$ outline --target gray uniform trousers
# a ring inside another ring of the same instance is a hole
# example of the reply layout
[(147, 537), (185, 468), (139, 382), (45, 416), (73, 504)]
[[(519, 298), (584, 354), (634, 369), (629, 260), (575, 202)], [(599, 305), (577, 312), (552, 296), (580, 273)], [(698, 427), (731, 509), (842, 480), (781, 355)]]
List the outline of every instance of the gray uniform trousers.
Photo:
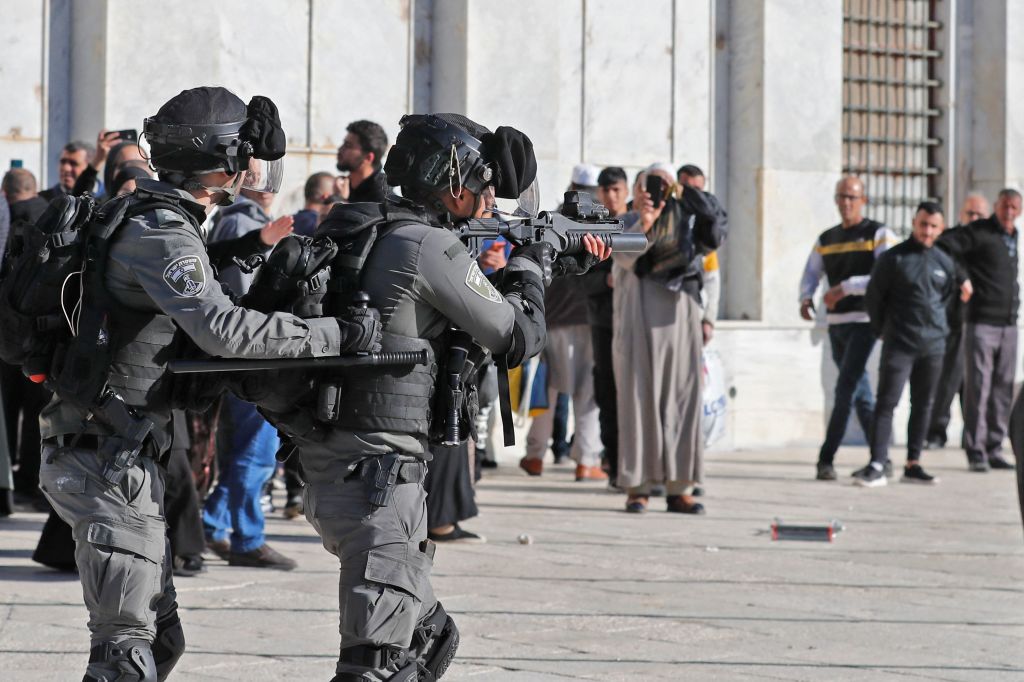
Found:
[(95, 450), (62, 448), (43, 442), (40, 487), (59, 516), (72, 527), (76, 543), (75, 559), (78, 567), (89, 619), (92, 646), (107, 642), (119, 643), (131, 639), (153, 642), (158, 618), (176, 608), (176, 598), (166, 548), (165, 520), (163, 513), (164, 484), (162, 470), (151, 457), (140, 457), (117, 487), (110, 487), (102, 478), (104, 463)]
[(965, 326), (964, 341), (965, 365), (965, 382), (963, 391), (964, 409), (964, 444), (968, 458), (973, 461), (986, 461), (991, 458), (1001, 457), (1002, 442), (1007, 433), (1016, 368), (1017, 330), (1016, 325), (1002, 326), (970, 323)]
[[(325, 548), (340, 559), (339, 597), (341, 650), (360, 645), (409, 649), (417, 623), (434, 609), (436, 601), (429, 579), (433, 561), (420, 546), (427, 538), (426, 492), (422, 486), (427, 464), (414, 457), (405, 457), (404, 477), (414, 480), (394, 483), (389, 503), (381, 508), (371, 504), (376, 456), (358, 457), (335, 455), (316, 448), (302, 449), (300, 456), (306, 479), (304, 494), (305, 515), (321, 538)], [(394, 665), (373, 670), (339, 660), (337, 672), (363, 673), (369, 679), (387, 679), (398, 669)]]

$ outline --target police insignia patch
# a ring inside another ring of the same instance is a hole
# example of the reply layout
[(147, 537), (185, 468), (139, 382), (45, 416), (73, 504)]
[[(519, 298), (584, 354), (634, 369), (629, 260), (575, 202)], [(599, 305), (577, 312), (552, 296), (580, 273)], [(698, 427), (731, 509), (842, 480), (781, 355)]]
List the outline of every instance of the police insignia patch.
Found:
[(184, 256), (176, 259), (168, 265), (163, 274), (164, 280), (173, 291), (180, 296), (193, 297), (200, 295), (205, 290), (205, 274), (202, 262), (197, 256)]
[(494, 302), (501, 302), (503, 299), (501, 295), (493, 286), (480, 269), (475, 261), (467, 272), (465, 283), (473, 292), (485, 299)]

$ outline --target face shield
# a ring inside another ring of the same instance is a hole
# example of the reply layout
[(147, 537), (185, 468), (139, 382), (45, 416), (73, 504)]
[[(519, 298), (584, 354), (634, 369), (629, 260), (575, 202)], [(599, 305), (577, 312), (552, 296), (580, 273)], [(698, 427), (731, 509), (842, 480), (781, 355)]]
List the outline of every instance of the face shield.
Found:
[(540, 210), (540, 199), (539, 186), (536, 177), (531, 184), (520, 195), (517, 200), (517, 207), (514, 212), (515, 215), (523, 217), (536, 217)]
[(284, 168), (283, 159), (278, 159), (270, 161), (256, 158), (251, 158), (249, 162), (249, 169), (244, 175), (244, 179), (242, 183), (242, 188), (257, 192), (270, 193), (278, 193), (282, 185)]

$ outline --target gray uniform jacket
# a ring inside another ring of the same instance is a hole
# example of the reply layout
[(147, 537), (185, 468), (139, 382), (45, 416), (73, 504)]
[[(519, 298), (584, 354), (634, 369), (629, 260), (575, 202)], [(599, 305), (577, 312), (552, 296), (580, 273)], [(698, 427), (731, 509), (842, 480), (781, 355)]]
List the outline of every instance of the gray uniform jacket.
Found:
[[(495, 354), (505, 353), (511, 348), (514, 319), (513, 306), (492, 286), (459, 239), (449, 230), (424, 223), (407, 223), (391, 228), (384, 227), (363, 267), (361, 280), (363, 288), (370, 296), (371, 305), (380, 311), (384, 332), (424, 339), (436, 339), (453, 325), (471, 334), (479, 344)], [(358, 431), (354, 432), (332, 429), (324, 442), (317, 443), (303, 439), (295, 440), (304, 453), (328, 452), (354, 458), (369, 455), (396, 452), (430, 458), (422, 442), (411, 434)]]
[[(265, 314), (235, 306), (214, 278), (205, 245), (205, 235), (175, 212), (159, 208), (129, 220), (116, 233), (110, 248), (106, 277), (107, 290), (116, 301), (135, 310), (166, 314), (202, 350), (214, 356), (260, 358), (317, 357), (338, 354), (341, 338), (337, 321), (333, 318), (306, 320), (284, 313)], [(79, 433), (83, 422), (84, 412), (56, 396), (40, 415), (42, 438)], [(138, 188), (161, 192), (173, 192), (190, 201), (189, 207), (201, 215), (204, 207), (193, 202), (190, 195), (167, 184), (151, 180), (139, 180)], [(156, 413), (146, 412), (156, 425), (155, 439), (161, 444), (170, 442), (170, 409)], [(102, 428), (90, 422), (84, 432), (106, 435)]]

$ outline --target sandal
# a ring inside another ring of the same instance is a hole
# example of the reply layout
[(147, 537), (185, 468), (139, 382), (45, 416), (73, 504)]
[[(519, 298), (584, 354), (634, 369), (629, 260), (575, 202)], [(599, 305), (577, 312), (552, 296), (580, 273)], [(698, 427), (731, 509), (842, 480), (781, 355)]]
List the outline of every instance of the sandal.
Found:
[(628, 496), (625, 508), (626, 513), (635, 513), (639, 514), (647, 511), (649, 496), (647, 495), (638, 495), (634, 496)]
[(705, 509), (702, 504), (693, 500), (692, 497), (684, 495), (672, 495), (666, 497), (667, 512), (701, 515), (705, 514)]

